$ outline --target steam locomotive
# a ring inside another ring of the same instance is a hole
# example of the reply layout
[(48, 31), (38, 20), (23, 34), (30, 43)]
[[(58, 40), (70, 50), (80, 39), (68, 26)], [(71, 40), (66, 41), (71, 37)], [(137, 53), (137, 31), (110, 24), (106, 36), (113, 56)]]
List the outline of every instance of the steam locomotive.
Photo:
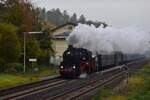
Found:
[(142, 56), (140, 56), (136, 54), (128, 55), (130, 54), (124, 54), (120, 52), (115, 52), (112, 54), (100, 54), (93, 56), (91, 51), (88, 50), (83, 48), (76, 48), (71, 45), (70, 44), (65, 52), (64, 50), (63, 56), (63, 60), (60, 65), (60, 70), (59, 70), (61, 77), (66, 78), (78, 78), (79, 75), (83, 73), (87, 73), (88, 74), (93, 73), (97, 71), (101, 71), (107, 69), (132, 61), (140, 58)]

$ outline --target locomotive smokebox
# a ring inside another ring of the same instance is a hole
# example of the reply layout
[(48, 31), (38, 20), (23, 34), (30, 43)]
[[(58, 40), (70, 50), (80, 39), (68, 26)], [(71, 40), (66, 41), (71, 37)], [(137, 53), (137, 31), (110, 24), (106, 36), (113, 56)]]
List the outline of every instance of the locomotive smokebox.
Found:
[(73, 48), (73, 45), (68, 45), (69, 50), (70, 49)]

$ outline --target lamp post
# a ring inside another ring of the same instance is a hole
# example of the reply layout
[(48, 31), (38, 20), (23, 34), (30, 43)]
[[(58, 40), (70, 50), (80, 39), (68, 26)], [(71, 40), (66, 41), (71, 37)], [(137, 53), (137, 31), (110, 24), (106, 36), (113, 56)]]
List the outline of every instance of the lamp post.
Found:
[(24, 64), (23, 71), (25, 74), (26, 68), (26, 35), (27, 33), (30, 34), (40, 34), (44, 32), (24, 32), (23, 31), (24, 37)]

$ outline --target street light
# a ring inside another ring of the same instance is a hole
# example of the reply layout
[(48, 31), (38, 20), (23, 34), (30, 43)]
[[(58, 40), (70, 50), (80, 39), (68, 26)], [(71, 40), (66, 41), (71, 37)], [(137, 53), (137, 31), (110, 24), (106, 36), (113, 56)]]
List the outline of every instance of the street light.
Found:
[(40, 34), (44, 32), (22, 32), (24, 33), (24, 63), (23, 72), (27, 71), (26, 70), (26, 35), (27, 33), (30, 34)]

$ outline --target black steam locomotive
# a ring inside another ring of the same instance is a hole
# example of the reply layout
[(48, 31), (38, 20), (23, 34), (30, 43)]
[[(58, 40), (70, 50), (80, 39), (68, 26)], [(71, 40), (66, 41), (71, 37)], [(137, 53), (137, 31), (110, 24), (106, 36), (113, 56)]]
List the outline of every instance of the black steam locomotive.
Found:
[(61, 77), (66, 78), (77, 78), (80, 74), (85, 73), (89, 74), (94, 72), (103, 70), (108, 69), (112, 67), (126, 63), (140, 58), (140, 56), (136, 54), (128, 55), (130, 54), (123, 54), (120, 52), (115, 52), (112, 54), (100, 54), (93, 56), (91, 51), (88, 50), (83, 48), (75, 48), (71, 45), (69, 45), (67, 50), (63, 52), (63, 60), (60, 65), (60, 70), (59, 70)]

